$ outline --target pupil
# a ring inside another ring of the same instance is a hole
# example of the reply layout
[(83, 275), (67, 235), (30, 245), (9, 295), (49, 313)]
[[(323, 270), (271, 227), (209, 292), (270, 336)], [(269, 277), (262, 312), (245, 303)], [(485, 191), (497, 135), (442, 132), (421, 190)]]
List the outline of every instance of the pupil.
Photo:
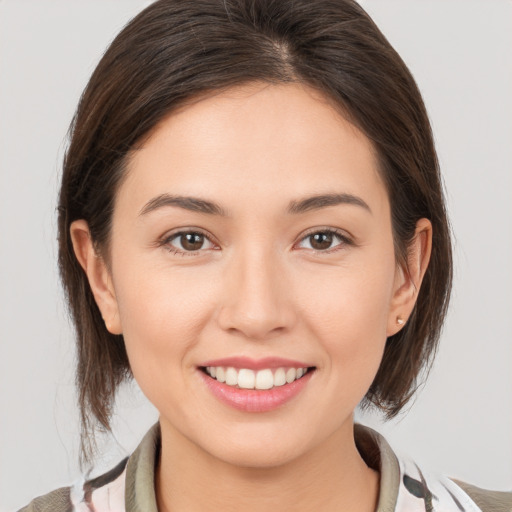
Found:
[(200, 234), (196, 233), (187, 233), (189, 234), (182, 235), (181, 238), (182, 247), (187, 250), (195, 250), (200, 249), (203, 244), (204, 236)]
[(317, 233), (313, 235), (312, 236), (312, 242), (311, 244), (314, 249), (326, 249), (330, 247), (332, 243), (332, 234), (328, 233)]

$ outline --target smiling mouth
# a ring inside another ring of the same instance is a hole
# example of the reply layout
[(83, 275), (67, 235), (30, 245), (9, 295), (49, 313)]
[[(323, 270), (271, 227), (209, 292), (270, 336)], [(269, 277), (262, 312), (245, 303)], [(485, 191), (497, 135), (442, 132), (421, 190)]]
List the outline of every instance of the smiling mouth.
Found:
[(216, 366), (199, 367), (204, 373), (213, 379), (228, 386), (239, 389), (256, 390), (268, 390), (290, 384), (300, 379), (309, 373), (315, 370), (315, 367), (285, 367), (261, 369), (256, 371), (252, 369)]

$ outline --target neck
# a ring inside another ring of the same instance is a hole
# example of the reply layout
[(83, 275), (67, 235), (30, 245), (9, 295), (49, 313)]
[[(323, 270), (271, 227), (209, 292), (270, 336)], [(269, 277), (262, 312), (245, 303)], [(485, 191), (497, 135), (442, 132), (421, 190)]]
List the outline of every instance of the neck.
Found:
[(376, 510), (379, 487), (379, 474), (367, 466), (357, 450), (354, 440), (352, 422), (347, 422), (347, 426), (334, 434), (321, 445), (293, 460), (279, 466), (260, 468), (235, 466), (212, 456), (175, 432), (162, 429), (162, 449), (156, 476), (156, 489), (159, 512), (196, 512), (218, 508), (224, 512), (244, 510), (244, 512), (258, 512), (270, 510), (292, 510), (299, 512), (314, 510), (372, 512)]

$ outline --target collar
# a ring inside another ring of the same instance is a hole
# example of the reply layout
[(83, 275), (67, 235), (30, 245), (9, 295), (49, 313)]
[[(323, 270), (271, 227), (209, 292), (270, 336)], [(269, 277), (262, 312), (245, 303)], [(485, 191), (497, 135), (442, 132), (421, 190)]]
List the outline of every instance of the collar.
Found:
[[(155, 470), (159, 459), (161, 436), (159, 422), (150, 429), (128, 461), (126, 468), (126, 492), (125, 496), (126, 512), (158, 512), (155, 491)], [(398, 460), (390, 446), (381, 434), (370, 428), (359, 424), (354, 424), (354, 434), (357, 448), (368, 466), (380, 472), (380, 488), (377, 512), (394, 512), (396, 506), (400, 481), (400, 468)]]

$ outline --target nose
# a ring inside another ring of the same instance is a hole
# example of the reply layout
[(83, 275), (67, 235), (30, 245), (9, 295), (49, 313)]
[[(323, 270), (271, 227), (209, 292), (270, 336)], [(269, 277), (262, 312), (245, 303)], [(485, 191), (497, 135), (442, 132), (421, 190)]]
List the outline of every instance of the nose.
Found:
[(288, 274), (283, 267), (283, 262), (272, 256), (269, 251), (262, 250), (255, 251), (250, 249), (232, 259), (223, 277), (224, 287), (223, 299), (218, 316), (218, 323), (223, 330), (240, 335), (252, 340), (265, 340), (279, 335), (289, 330), (295, 321), (295, 317)]

